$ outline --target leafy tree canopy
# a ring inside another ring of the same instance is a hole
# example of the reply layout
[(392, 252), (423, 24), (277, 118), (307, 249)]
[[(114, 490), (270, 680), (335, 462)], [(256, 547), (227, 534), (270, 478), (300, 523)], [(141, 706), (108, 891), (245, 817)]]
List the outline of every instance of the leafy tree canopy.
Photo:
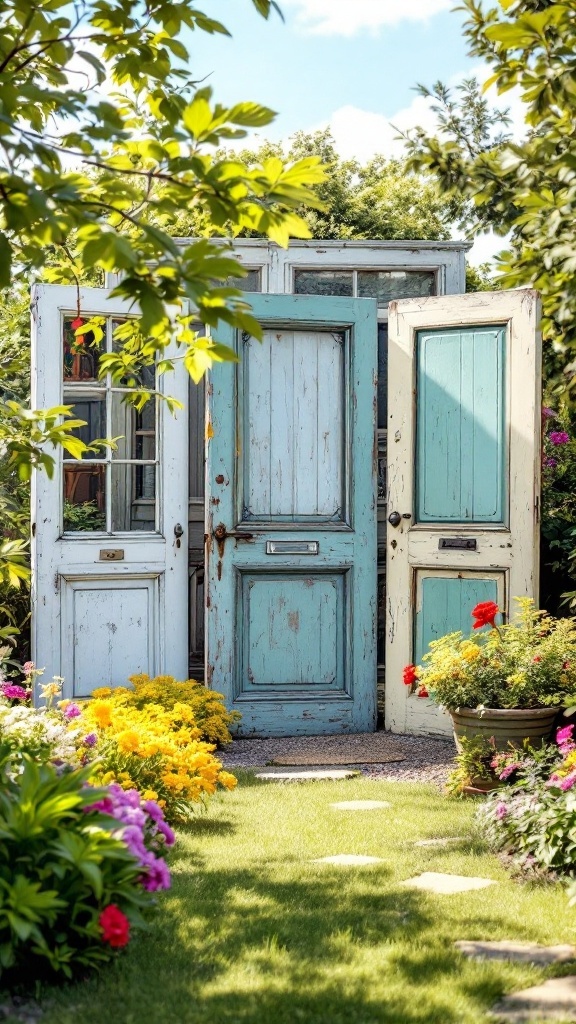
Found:
[[(458, 99), (439, 82), (431, 92), (421, 87), (422, 93), (434, 96), (441, 131), (433, 137), (420, 130), (410, 137), (411, 166), (418, 171), (429, 170), (439, 181), (447, 195), (460, 195), (469, 201), (468, 214), (476, 229), (491, 227), (500, 234), (512, 233), (512, 246), (499, 257), (503, 286), (533, 285), (543, 293), (543, 332), (552, 345), (548, 347), (548, 372), (563, 372), (559, 386), (576, 384), (576, 253), (574, 243), (574, 226), (576, 211), (576, 0), (499, 0), (498, 7), (485, 8), (480, 0), (463, 0), (463, 7), (468, 13), (465, 29), (471, 53), (484, 59), (494, 71), (484, 88), (495, 84), (500, 94), (516, 87), (526, 106), (527, 138), (516, 143), (504, 132), (494, 130), (505, 124), (505, 118), (489, 114), (477, 86)], [(470, 132), (471, 103), (475, 104), (480, 134)]]
[[(19, 0), (0, 0), (0, 287), (8, 288), (16, 275), (38, 276), (51, 281), (78, 281), (96, 270), (121, 272), (122, 280), (115, 293), (138, 304), (141, 314), (129, 351), (107, 362), (107, 371), (120, 374), (154, 357), (175, 334), (187, 347), (187, 365), (196, 376), (213, 360), (228, 356), (221, 346), (196, 337), (184, 316), (175, 317), (169, 310), (188, 299), (199, 310), (203, 322), (214, 327), (221, 319), (258, 334), (258, 327), (238, 293), (226, 286), (226, 278), (243, 274), (229, 252), (203, 238), (179, 249), (170, 236), (172, 222), (182, 208), (197, 209), (221, 232), (232, 236), (245, 229), (259, 232), (284, 245), (291, 235), (308, 237), (310, 229), (296, 211), (304, 204), (318, 202), (310, 187), (323, 179), (317, 156), (286, 164), (275, 156), (249, 168), (237, 157), (222, 159), (216, 150), (225, 141), (244, 137), (247, 129), (265, 127), (274, 117), (272, 110), (251, 101), (224, 107), (213, 100), (210, 89), (198, 88), (191, 76), (192, 61), (187, 42), (193, 32), (228, 34), (226, 28), (187, 0)], [(276, 6), (274, 0), (250, 0), (265, 19)]]
[[(313, 188), (322, 205), (318, 208), (303, 208), (299, 211), (314, 238), (323, 239), (450, 239), (454, 222), (461, 218), (462, 206), (459, 197), (443, 195), (434, 181), (419, 174), (407, 172), (405, 160), (390, 159), (380, 154), (364, 164), (355, 159), (345, 160), (338, 154), (330, 128), (311, 133), (297, 132), (287, 145), (265, 141), (258, 149), (241, 151), (240, 157), (247, 166), (256, 167), (271, 159), (292, 163), (317, 157), (326, 168), (326, 177)], [(205, 232), (208, 226), (196, 210), (186, 209), (180, 213), (177, 222), (178, 233), (182, 236)], [(254, 233), (247, 228), (243, 233)]]

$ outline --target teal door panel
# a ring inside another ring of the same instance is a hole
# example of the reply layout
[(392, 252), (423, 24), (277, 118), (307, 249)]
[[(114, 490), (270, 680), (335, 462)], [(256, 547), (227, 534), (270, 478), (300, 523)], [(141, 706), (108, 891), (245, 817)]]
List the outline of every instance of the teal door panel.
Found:
[(506, 453), (504, 421), (505, 397), (505, 327), (467, 327), (460, 329), (437, 329), (418, 332), (416, 356), (417, 431), (416, 448), (416, 513), (418, 522), (504, 522), (506, 497), (505, 489)]
[(207, 470), (207, 679), (241, 715), (240, 734), (283, 735), (373, 730), (376, 719), (376, 488), (374, 459), (377, 329), (375, 301), (339, 297), (249, 295), (265, 336), (262, 343), (225, 326), (216, 337), (238, 351), (239, 364), (219, 364), (210, 377), (208, 406), (210, 421)]
[(421, 579), (418, 607), (415, 622), (415, 660), (418, 664), (428, 649), (429, 643), (450, 632), (461, 630), (466, 636), (471, 633), (473, 625), (471, 610), (480, 602), (491, 601), (498, 602), (498, 580), (493, 578), (484, 578), (480, 575), (461, 578), (457, 576), (424, 575)]

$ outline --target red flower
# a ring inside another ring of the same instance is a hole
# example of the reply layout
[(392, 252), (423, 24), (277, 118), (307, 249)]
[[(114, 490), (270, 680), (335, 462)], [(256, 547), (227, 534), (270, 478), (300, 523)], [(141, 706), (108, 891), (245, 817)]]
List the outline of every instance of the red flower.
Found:
[(415, 665), (407, 665), (403, 671), (403, 681), (404, 685), (408, 686), (412, 686), (417, 680), (417, 671)]
[(541, 656), (536, 656), (533, 658), (533, 662), (536, 663), (540, 662), (541, 660)]
[(99, 923), (102, 930), (102, 941), (107, 943), (114, 948), (121, 948), (126, 946), (129, 941), (130, 935), (130, 924), (127, 918), (117, 905), (111, 903), (102, 912), (99, 917)]
[(425, 686), (422, 686), (418, 692), (418, 697), (425, 698), (429, 697), (429, 694)]
[[(81, 317), (77, 317), (71, 322), (71, 326), (74, 331), (78, 330), (80, 328), (84, 325), (84, 321)], [(74, 337), (74, 345), (78, 345), (82, 346), (85, 341), (84, 335), (79, 335)]]
[(482, 628), (483, 626), (488, 625), (495, 627), (495, 617), (499, 611), (499, 606), (495, 603), (490, 601), (477, 604), (471, 613), (475, 620), (473, 626), (474, 629)]

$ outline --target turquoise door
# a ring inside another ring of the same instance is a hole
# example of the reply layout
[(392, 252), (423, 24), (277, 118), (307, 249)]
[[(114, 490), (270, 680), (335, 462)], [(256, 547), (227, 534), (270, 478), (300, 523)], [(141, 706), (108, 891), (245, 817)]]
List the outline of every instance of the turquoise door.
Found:
[(221, 364), (214, 369), (208, 389), (207, 460), (207, 512), (206, 679), (243, 716), (238, 731), (244, 735), (285, 735), (372, 731), (376, 720), (376, 535), (375, 418), (377, 338), (376, 304), (374, 300), (283, 295), (249, 295), (264, 334), (263, 343), (229, 328), (218, 331), (219, 340), (237, 349), (239, 364)]

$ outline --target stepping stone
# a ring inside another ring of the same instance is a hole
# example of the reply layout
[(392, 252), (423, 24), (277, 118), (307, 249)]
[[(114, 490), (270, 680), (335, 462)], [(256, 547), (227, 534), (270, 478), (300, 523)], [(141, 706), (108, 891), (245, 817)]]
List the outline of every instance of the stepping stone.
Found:
[(576, 976), (573, 975), (549, 980), (539, 985), (506, 996), (490, 1010), (491, 1017), (502, 1024), (542, 1024), (549, 1021), (576, 1021)]
[(382, 862), (382, 858), (361, 855), (343, 854), (331, 856), (314, 860), (310, 863), (320, 863), (344, 865), (355, 866), (360, 866)]
[(424, 872), (419, 875), (404, 881), (404, 886), (420, 889), (438, 894), (451, 894), (484, 888), (497, 883), (493, 880), (476, 877), (462, 876), (446, 873)]
[(433, 838), (421, 840), (414, 842), (414, 846), (419, 847), (431, 847), (438, 846), (440, 847), (448, 845), (452, 843), (465, 841), (465, 837), (446, 837), (444, 838)]
[(345, 801), (333, 803), (329, 806), (336, 810), (348, 810), (352, 811), (361, 810), (372, 810), (391, 807), (390, 803), (385, 801), (365, 800), (355, 800), (353, 801)]
[(351, 778), (357, 776), (359, 773), (353, 770), (335, 769), (329, 769), (325, 770), (305, 770), (287, 772), (275, 771), (256, 773), (256, 778), (266, 780), (280, 782), (298, 782), (302, 781), (339, 780)]
[(484, 960), (501, 960), (531, 963), (536, 965), (545, 966), (549, 964), (564, 963), (576, 959), (576, 947), (569, 945), (545, 946), (533, 942), (503, 941), (467, 941), (459, 940), (454, 943), (462, 954), (468, 957)]

